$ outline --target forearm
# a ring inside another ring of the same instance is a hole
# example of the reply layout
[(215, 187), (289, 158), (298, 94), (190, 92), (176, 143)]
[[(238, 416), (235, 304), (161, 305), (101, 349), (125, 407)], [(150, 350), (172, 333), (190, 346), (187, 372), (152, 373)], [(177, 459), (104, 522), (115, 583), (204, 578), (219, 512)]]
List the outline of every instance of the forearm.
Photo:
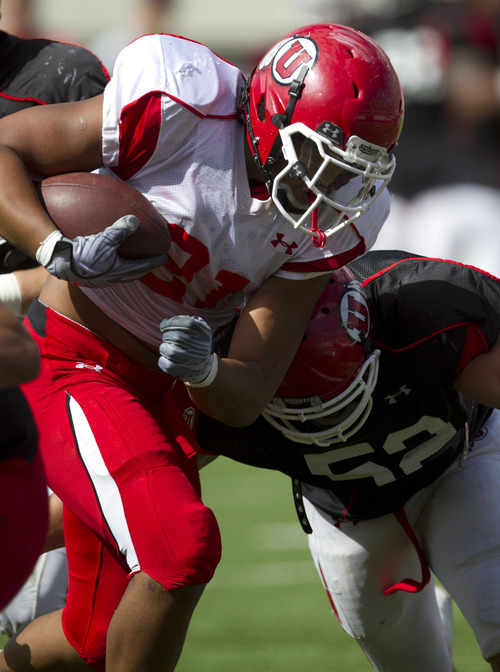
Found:
[(298, 349), (314, 306), (330, 276), (320, 276), (308, 280), (298, 281), (272, 277), (253, 295), (239, 316), (231, 340), (228, 356), (219, 360), (217, 369), (214, 359), (210, 328), (198, 317), (178, 316), (163, 321), (160, 326), (163, 339), (160, 349), (159, 367), (171, 375), (187, 382), (189, 393), (192, 400), (204, 413), (230, 426), (242, 427), (254, 422), (276, 392)]
[(16, 271), (14, 273), (19, 284), (21, 295), (21, 314), (26, 314), (28, 308), (35, 297), (39, 296), (41, 290), (49, 274), (43, 267), (39, 266), (38, 267)]
[(52, 492), (49, 497), (49, 523), (47, 536), (43, 552), (47, 552), (55, 549), (64, 547), (65, 544), (63, 526), (63, 506), (61, 500)]
[(227, 358), (220, 359), (216, 379), (207, 387), (187, 387), (191, 399), (201, 411), (227, 425), (240, 427), (247, 426), (255, 421), (272, 397), (286, 372), (286, 368), (281, 362), (277, 361), (265, 367), (259, 362), (245, 362)]
[(207, 388), (190, 388), (191, 399), (207, 414), (231, 426), (247, 426), (255, 421), (275, 394), (298, 349), (314, 306), (329, 278), (324, 276), (305, 281), (284, 280), (279, 278), (270, 278), (250, 300), (237, 321), (229, 349), (228, 357), (220, 360), (218, 373), (213, 383)]
[(3, 302), (6, 307), (18, 317), (23, 317), (26, 313), (31, 303), (40, 293), (48, 275), (47, 271), (42, 266), (36, 266), (31, 268), (17, 270), (13, 272), (0, 274), (0, 302)]
[(11, 243), (34, 258), (39, 245), (56, 228), (44, 210), (31, 179), (32, 174), (42, 177), (76, 171), (90, 171), (102, 166), (101, 132), (102, 120), (102, 95), (87, 100), (29, 108), (0, 119), (0, 234)]
[(481, 404), (495, 408), (500, 408), (500, 340), (487, 352), (479, 355), (470, 361), (460, 374), (455, 378), (454, 385), (457, 390), (472, 399)]
[(0, 235), (34, 259), (39, 245), (56, 227), (42, 207), (34, 185), (23, 162), (16, 153), (8, 147), (0, 145), (0, 183), (2, 187), (0, 191)]

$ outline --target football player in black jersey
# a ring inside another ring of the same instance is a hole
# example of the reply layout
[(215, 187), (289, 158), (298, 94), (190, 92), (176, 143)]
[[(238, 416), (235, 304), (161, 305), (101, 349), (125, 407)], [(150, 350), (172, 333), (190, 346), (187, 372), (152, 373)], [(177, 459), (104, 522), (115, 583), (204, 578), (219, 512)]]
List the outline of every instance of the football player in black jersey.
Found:
[(297, 354), (273, 401), (255, 424), (243, 429), (225, 427), (204, 416), (198, 422), (197, 436), (204, 449), (259, 467), (277, 469), (292, 477), (299, 519), (309, 535), (311, 552), (337, 618), (344, 629), (357, 639), (375, 669), (386, 672), (446, 672), (454, 669), (439, 614), (430, 572), (441, 581), (472, 627), (483, 655), (494, 671), (500, 670), (500, 509), (497, 492), (500, 481), (500, 413), (492, 408), (500, 408), (500, 281), (482, 271), (457, 263), (414, 256), (404, 252), (371, 252), (335, 274), (316, 307)]
[[(29, 107), (88, 99), (102, 93), (109, 79), (107, 70), (95, 55), (81, 46), (42, 38), (23, 38), (0, 30), (0, 118)], [(48, 272), (0, 237), (0, 300), (18, 315), (24, 315), (33, 298), (37, 296)]]

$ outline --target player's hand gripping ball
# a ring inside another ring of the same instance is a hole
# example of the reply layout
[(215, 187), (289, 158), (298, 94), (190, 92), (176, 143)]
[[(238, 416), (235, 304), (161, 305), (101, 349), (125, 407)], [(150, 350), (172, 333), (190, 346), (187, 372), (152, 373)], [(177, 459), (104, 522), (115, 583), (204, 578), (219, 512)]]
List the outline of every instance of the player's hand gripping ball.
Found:
[(43, 241), (37, 253), (37, 261), (56, 277), (88, 286), (104, 287), (115, 283), (133, 280), (166, 263), (171, 238), (167, 221), (142, 194), (125, 182), (108, 176), (92, 173), (72, 173), (48, 178), (35, 185), (42, 204), (58, 229)]

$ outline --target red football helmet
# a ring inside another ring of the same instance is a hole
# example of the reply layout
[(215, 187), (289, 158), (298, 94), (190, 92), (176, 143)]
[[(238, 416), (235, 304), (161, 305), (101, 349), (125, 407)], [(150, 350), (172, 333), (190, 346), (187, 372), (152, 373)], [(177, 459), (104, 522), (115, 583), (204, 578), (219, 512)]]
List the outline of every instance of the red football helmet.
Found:
[[(403, 94), (398, 78), (386, 54), (379, 45), (363, 33), (343, 25), (317, 24), (304, 27), (287, 35), (270, 49), (251, 75), (244, 97), (244, 107), (247, 136), (256, 164), (265, 177), (270, 194), (281, 213), (295, 227), (311, 235), (318, 235), (314, 217), (311, 229), (303, 224), (323, 201), (337, 211), (323, 235), (329, 235), (360, 216), (390, 181), (395, 167), (394, 149), (401, 131), (404, 114)], [(357, 176), (350, 189), (346, 183)], [(301, 198), (296, 198), (299, 185)]]
[(357, 432), (366, 420), (372, 408), (372, 392), (377, 381), (379, 352), (371, 347), (368, 339), (370, 328), (370, 313), (363, 289), (350, 270), (344, 267), (335, 272), (315, 307), (300, 347), (275, 396), (263, 413), (267, 421), (292, 441), (324, 447), (344, 441)]

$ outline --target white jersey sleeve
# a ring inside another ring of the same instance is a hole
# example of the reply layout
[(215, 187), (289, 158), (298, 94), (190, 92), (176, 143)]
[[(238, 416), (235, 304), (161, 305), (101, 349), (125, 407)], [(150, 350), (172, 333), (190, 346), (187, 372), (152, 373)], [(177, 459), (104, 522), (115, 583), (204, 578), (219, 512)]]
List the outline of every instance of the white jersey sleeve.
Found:
[[(103, 150), (104, 166), (112, 168), (120, 175), (121, 164), (129, 163), (131, 151), (136, 143), (140, 141), (140, 152), (149, 151), (153, 157), (161, 126), (168, 122), (170, 152), (180, 151), (186, 138), (194, 129), (199, 118), (210, 116), (216, 118), (235, 117), (235, 92), (243, 83), (243, 77), (238, 68), (220, 58), (208, 48), (196, 42), (171, 35), (148, 35), (131, 42), (117, 57), (112, 78), (104, 91), (103, 128)], [(161, 162), (165, 157), (160, 154), (153, 158)], [(182, 114), (185, 109), (191, 111), (191, 115)], [(127, 164), (127, 179), (131, 170)], [(165, 151), (165, 142), (160, 147)]]

